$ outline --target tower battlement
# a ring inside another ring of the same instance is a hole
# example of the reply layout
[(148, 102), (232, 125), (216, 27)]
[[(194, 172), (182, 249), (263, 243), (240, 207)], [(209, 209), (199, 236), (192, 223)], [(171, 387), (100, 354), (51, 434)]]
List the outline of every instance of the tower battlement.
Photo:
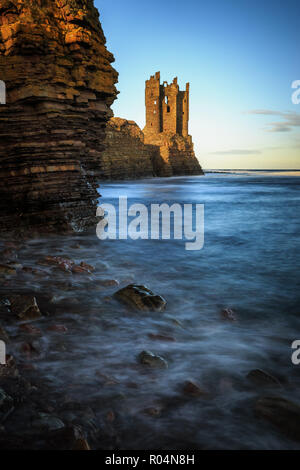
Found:
[(162, 85), (160, 82), (160, 72), (158, 72), (146, 81), (145, 95), (146, 113), (146, 125), (143, 132), (148, 135), (154, 135), (162, 133), (177, 134), (188, 138), (189, 104), (189, 83), (186, 84), (186, 90), (182, 92), (179, 88), (177, 76), (170, 85), (165, 80)]

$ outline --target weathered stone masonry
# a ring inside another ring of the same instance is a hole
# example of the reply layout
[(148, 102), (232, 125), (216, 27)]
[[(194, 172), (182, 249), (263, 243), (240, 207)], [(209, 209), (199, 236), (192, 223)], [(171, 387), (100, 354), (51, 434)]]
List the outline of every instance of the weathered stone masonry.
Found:
[(146, 114), (146, 125), (144, 129), (144, 134), (150, 137), (151, 135), (155, 136), (161, 133), (172, 134), (177, 134), (188, 138), (189, 104), (189, 83), (187, 83), (185, 92), (179, 90), (177, 76), (170, 85), (165, 81), (160, 85), (160, 72), (158, 72), (146, 82), (145, 94)]

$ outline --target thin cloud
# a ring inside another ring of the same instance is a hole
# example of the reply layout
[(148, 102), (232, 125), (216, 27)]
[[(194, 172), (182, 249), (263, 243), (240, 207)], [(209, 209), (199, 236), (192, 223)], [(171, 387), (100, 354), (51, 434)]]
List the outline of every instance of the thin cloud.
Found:
[(288, 132), (292, 131), (296, 127), (300, 127), (300, 114), (295, 112), (282, 112), (270, 110), (265, 110), (252, 110), (247, 112), (247, 114), (258, 115), (274, 115), (279, 117), (283, 119), (282, 121), (270, 122), (267, 126), (266, 130), (269, 132)]
[(264, 115), (276, 115), (280, 114), (276, 111), (269, 110), (263, 109), (259, 109), (255, 110), (251, 110), (245, 113), (247, 114)]
[(257, 150), (247, 149), (230, 149), (232, 150), (210, 152), (210, 154), (217, 155), (254, 155), (261, 154), (261, 151)]

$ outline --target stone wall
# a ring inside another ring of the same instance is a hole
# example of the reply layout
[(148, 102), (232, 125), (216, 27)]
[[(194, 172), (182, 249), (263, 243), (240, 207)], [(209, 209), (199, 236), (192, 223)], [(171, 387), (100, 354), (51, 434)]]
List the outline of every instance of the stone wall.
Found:
[(39, 230), (81, 230), (95, 221), (97, 192), (106, 121), (111, 117), (110, 107), (116, 96), (117, 73), (112, 67), (113, 57), (105, 47), (105, 39), (99, 20), (99, 15), (91, 0), (2, 0), (0, 11), (0, 80), (5, 81), (7, 89), (7, 104), (0, 107), (0, 229), (18, 229), (28, 227)]

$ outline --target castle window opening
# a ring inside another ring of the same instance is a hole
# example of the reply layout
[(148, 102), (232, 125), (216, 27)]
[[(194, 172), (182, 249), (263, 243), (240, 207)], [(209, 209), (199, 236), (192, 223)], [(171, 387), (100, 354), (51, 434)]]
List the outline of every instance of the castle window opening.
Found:
[(169, 114), (170, 110), (170, 106), (167, 106), (167, 111)]

